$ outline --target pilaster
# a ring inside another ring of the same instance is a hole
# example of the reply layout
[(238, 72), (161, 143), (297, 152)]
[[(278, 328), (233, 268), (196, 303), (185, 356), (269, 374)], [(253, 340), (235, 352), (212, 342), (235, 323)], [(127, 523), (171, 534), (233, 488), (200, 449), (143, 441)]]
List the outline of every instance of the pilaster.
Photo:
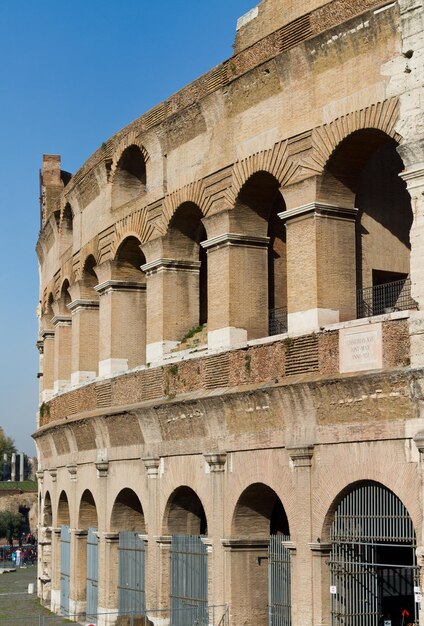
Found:
[(303, 333), (316, 331), (327, 324), (356, 318), (355, 223), (357, 208), (343, 207), (313, 201), (280, 213), (279, 217), (286, 222), (288, 305), (288, 332)]

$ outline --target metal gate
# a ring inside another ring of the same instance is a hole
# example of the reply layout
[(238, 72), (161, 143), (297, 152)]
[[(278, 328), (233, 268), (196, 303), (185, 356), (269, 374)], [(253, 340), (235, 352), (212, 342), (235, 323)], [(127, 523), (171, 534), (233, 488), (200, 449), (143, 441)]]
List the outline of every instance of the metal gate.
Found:
[(69, 526), (62, 524), (60, 534), (60, 611), (62, 615), (69, 615), (69, 602), (70, 580), (70, 544), (71, 538)]
[(337, 508), (331, 530), (332, 550), (330, 560), (331, 588), (331, 626), (378, 626), (385, 623), (396, 626), (414, 621), (418, 617), (419, 577), (415, 554), (416, 540), (412, 522), (404, 505), (391, 491), (378, 484), (365, 484), (355, 488), (344, 497)]
[(198, 625), (202, 626), (208, 624), (208, 583), (207, 560), (207, 549), (200, 536), (172, 535), (171, 546), (170, 574), (171, 580), (170, 588), (171, 620), (171, 626), (185, 626)]
[(93, 528), (89, 528), (87, 538), (87, 572), (86, 583), (87, 603), (86, 610), (87, 618), (94, 621), (96, 620), (98, 609), (98, 543), (97, 530)]
[(279, 534), (270, 536), (269, 550), (268, 573), (269, 619), (269, 626), (291, 626), (291, 565), (290, 552), (283, 542), (289, 540), (288, 536)]
[(144, 614), (145, 610), (145, 542), (137, 533), (131, 532), (119, 532), (119, 545), (118, 549), (119, 557), (118, 602), (119, 614), (123, 615), (127, 614), (140, 615)]

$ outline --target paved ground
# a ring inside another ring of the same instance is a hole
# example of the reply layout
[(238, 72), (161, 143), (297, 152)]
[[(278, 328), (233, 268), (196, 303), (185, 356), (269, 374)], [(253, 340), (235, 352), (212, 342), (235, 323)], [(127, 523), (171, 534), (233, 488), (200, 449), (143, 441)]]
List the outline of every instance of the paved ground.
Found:
[(37, 567), (34, 565), (18, 569), (14, 572), (0, 574), (0, 626), (59, 626), (70, 623), (69, 621), (53, 615), (48, 611), (40, 606), (36, 593), (32, 594), (28, 594), (28, 585), (33, 582), (36, 591), (36, 579)]

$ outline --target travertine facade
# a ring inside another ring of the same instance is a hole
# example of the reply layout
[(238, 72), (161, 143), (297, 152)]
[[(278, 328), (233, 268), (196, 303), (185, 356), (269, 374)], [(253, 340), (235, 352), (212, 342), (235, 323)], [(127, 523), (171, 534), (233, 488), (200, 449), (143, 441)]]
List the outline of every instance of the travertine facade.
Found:
[[(145, 585), (145, 598), (132, 608), (146, 611), (155, 624), (192, 624), (192, 615), (181, 620), (180, 607), (209, 605), (209, 616), (201, 624), (325, 626), (400, 623), (402, 609), (424, 624), (419, 595), (424, 582), (423, 474), (424, 430), (422, 395), (424, 376), (424, 13), (423, 0), (306, 0), (264, 0), (238, 22), (234, 56), (145, 114), (104, 143), (73, 177), (61, 171), (59, 156), (43, 157), (41, 231), (37, 247), (40, 263), (40, 410), (35, 438), (39, 452), (40, 526), (39, 594), (46, 605), (72, 614), (101, 613), (96, 623), (113, 624), (125, 604), (125, 585)], [(143, 545), (143, 577), (125, 584), (117, 566), (124, 557), (123, 533), (132, 533)], [(178, 536), (202, 536), (198, 570), (178, 552)], [(177, 581), (191, 576), (198, 587), (182, 590)], [(373, 533), (366, 530), (369, 520), (377, 520)], [(176, 557), (183, 569), (175, 577)]]

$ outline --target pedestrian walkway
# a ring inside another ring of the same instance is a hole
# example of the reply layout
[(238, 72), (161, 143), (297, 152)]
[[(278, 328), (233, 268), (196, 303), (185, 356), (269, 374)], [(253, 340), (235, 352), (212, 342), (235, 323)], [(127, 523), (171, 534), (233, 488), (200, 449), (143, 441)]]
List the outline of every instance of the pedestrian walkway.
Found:
[(59, 626), (70, 623), (68, 620), (54, 615), (48, 610), (41, 606), (35, 592), (32, 594), (28, 594), (28, 585), (33, 584), (36, 591), (37, 565), (31, 565), (31, 566), (18, 568), (14, 571), (0, 575), (0, 626)]

